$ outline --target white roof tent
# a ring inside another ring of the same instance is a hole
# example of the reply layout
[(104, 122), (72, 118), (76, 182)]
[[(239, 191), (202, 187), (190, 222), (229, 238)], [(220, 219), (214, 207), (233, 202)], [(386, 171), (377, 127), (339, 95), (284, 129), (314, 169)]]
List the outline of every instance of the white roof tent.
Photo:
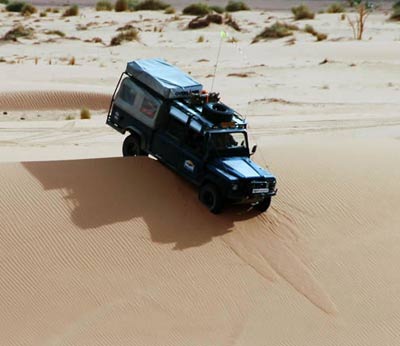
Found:
[(130, 76), (141, 82), (161, 96), (166, 99), (175, 99), (189, 96), (193, 92), (199, 92), (204, 88), (201, 84), (179, 69), (162, 59), (142, 59), (130, 62), (127, 64), (126, 73)]

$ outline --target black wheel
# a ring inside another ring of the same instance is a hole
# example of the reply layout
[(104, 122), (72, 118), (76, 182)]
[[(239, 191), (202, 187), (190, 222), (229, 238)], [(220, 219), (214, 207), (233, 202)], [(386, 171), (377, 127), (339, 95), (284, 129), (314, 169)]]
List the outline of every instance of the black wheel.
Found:
[(271, 196), (266, 196), (263, 200), (257, 203), (254, 207), (254, 209), (259, 210), (257, 211), (263, 212), (268, 211), (266, 210), (270, 207), (271, 201)]
[(199, 198), (200, 200), (212, 213), (217, 214), (221, 212), (224, 204), (223, 198), (220, 192), (216, 186), (213, 184), (209, 183), (204, 185), (200, 188), (199, 194)]
[(142, 150), (141, 151), (139, 138), (135, 135), (132, 134), (125, 138), (123, 145), (123, 156), (138, 156), (145, 155), (145, 154)]
[(202, 114), (205, 118), (212, 122), (216, 123), (223, 122), (227, 122), (231, 121), (233, 117), (234, 111), (223, 103), (215, 102), (211, 102), (203, 104)]

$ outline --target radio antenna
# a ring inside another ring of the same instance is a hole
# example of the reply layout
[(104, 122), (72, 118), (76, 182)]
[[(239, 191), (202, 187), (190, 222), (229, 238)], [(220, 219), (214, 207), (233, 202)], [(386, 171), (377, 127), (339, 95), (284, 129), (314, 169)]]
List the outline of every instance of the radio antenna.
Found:
[(221, 31), (220, 34), (220, 39), (217, 56), (214, 72), (213, 78), (212, 80), (211, 91), (209, 92), (213, 92), (214, 84), (219, 61), (222, 45), (223, 39), (227, 37), (228, 35), (225, 31)]

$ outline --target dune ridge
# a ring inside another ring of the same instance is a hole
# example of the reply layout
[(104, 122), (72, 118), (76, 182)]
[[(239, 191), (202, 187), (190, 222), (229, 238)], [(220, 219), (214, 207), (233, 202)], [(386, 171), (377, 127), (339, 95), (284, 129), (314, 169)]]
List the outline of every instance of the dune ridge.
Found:
[(55, 90), (18, 90), (20, 91), (4, 92), (0, 92), (0, 111), (21, 110), (60, 110), (77, 109), (85, 107), (95, 110), (101, 110), (106, 109), (109, 107), (111, 100), (111, 95), (106, 93), (97, 92), (81, 91)]

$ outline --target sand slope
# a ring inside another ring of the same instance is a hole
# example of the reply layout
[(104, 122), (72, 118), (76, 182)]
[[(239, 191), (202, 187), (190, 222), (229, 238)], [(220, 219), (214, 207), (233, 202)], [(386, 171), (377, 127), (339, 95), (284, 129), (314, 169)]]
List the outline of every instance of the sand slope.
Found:
[[(399, 142), (385, 141), (365, 153), (365, 140), (353, 141), (351, 152), (345, 142), (315, 147), (311, 142), (294, 152), (292, 144), (279, 145), (267, 155), (280, 179), (280, 193), (269, 213), (258, 216), (241, 208), (230, 208), (220, 216), (210, 215), (198, 202), (195, 190), (156, 161), (149, 159), (110, 159), (4, 164), (0, 166), (1, 191), (0, 212), (0, 311), (0, 339), (6, 345), (129, 345), (133, 343), (144, 345), (266, 345), (308, 345), (317, 343), (327, 345), (395, 345), (399, 343), (398, 333), (400, 301), (397, 292), (400, 275), (396, 267), (400, 242), (396, 225), (400, 220), (397, 206), (400, 187), (400, 172), (396, 170)], [(317, 159), (304, 166), (304, 159), (312, 154)]]

